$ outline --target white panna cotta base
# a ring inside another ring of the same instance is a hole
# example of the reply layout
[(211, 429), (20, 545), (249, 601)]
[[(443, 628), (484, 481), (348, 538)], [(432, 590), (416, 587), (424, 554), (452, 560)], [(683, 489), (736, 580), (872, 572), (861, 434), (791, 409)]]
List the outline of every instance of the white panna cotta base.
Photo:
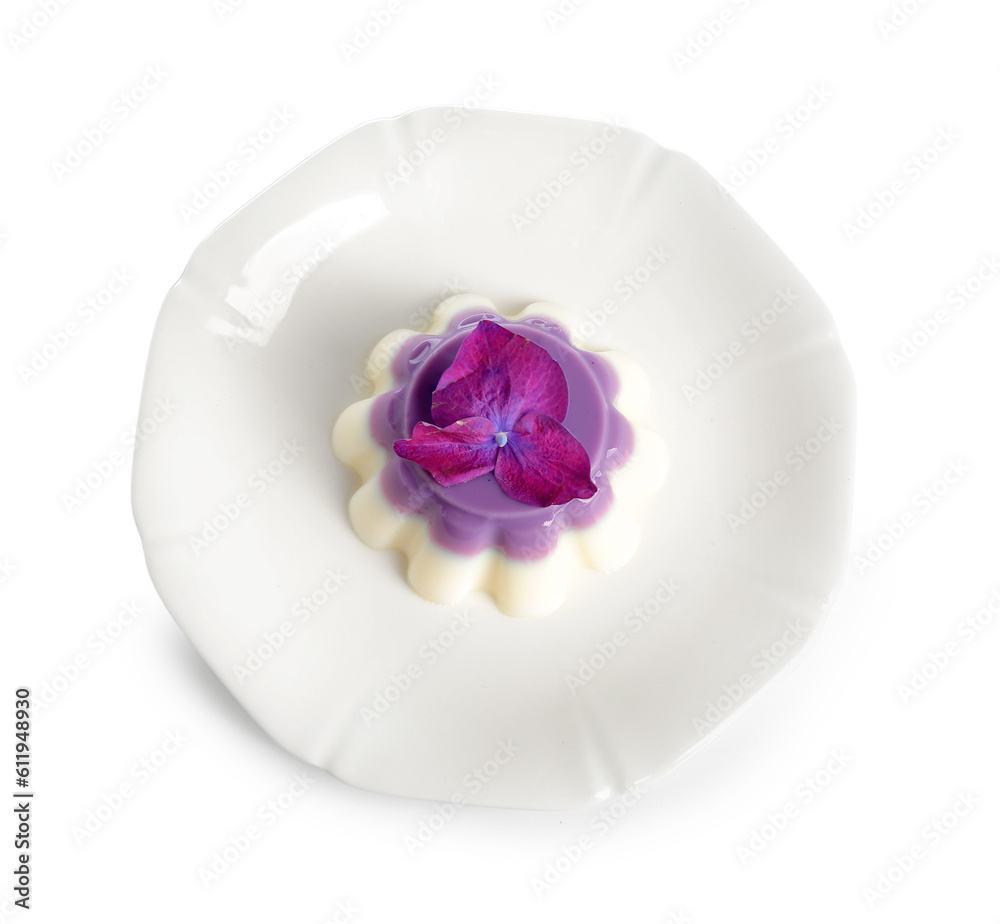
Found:
[(576, 315), (562, 307), (544, 302), (533, 303), (515, 315), (502, 315), (488, 298), (464, 293), (447, 299), (436, 308), (427, 331), (400, 329), (389, 334), (374, 348), (365, 372), (375, 388), (372, 396), (351, 405), (340, 415), (333, 429), (332, 444), (336, 456), (359, 473), (363, 482), (349, 502), (349, 518), (357, 535), (373, 549), (403, 551), (407, 560), (407, 581), (421, 597), (438, 604), (454, 604), (477, 590), (490, 595), (502, 612), (513, 617), (544, 616), (556, 610), (565, 602), (568, 587), (580, 571), (588, 568), (609, 574), (631, 560), (640, 542), (640, 521), (650, 499), (664, 484), (668, 467), (666, 442), (650, 427), (650, 388), (646, 373), (626, 355), (616, 351), (599, 351), (599, 355), (612, 366), (620, 386), (613, 406), (629, 421), (635, 438), (630, 460), (609, 475), (614, 500), (599, 521), (584, 529), (565, 527), (551, 553), (535, 561), (513, 560), (494, 547), (469, 556), (443, 548), (431, 538), (427, 517), (398, 511), (381, 489), (380, 474), (390, 458), (386, 449), (373, 440), (370, 423), (375, 399), (397, 387), (391, 362), (403, 344), (422, 334), (443, 334), (454, 316), (476, 309), (495, 313), (512, 322), (539, 315), (563, 325), (576, 349), (588, 349), (574, 330)]

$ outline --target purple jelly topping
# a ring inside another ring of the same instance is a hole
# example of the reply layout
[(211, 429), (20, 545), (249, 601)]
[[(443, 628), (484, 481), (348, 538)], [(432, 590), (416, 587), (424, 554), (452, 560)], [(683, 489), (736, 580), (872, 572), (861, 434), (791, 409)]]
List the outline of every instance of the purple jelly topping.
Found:
[[(402, 345), (392, 363), (397, 387), (375, 399), (371, 417), (372, 435), (390, 456), (381, 476), (382, 491), (399, 512), (426, 516), (432, 539), (447, 550), (472, 556), (489, 547), (497, 547), (511, 559), (538, 560), (550, 552), (564, 528), (585, 528), (595, 523), (607, 510), (614, 499), (607, 475), (627, 461), (635, 444), (630, 424), (612, 405), (619, 385), (613, 368), (597, 354), (576, 350), (562, 327), (552, 320), (534, 316), (514, 322), (486, 310), (473, 310), (453, 318), (445, 334), (417, 335)], [(416, 422), (431, 422), (431, 396), (443, 372), (451, 365), (463, 341), (482, 319), (489, 319), (543, 347), (559, 363), (568, 381), (569, 405), (563, 424), (583, 445), (591, 458), (592, 478), (599, 490), (588, 500), (577, 498), (562, 505), (540, 508), (513, 499), (503, 492), (492, 473), (449, 487), (442, 486), (416, 464), (399, 458), (392, 449), (396, 439), (410, 439)]]

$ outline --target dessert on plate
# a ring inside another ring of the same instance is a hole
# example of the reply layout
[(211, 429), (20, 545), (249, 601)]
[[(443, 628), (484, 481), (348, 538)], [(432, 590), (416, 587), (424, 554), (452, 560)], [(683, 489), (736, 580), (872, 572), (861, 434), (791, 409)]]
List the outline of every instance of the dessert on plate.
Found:
[(362, 540), (375, 549), (399, 549), (408, 557), (408, 582), (424, 599), (453, 604), (474, 590), (489, 593), (503, 612), (517, 617), (550, 614), (565, 601), (568, 583), (582, 567), (610, 573), (630, 559), (639, 542), (641, 509), (666, 478), (667, 454), (663, 440), (647, 426), (649, 384), (643, 371), (619, 351), (588, 351), (572, 333), (573, 315), (558, 306), (539, 302), (508, 318), (483, 296), (460, 294), (440, 304), (426, 333), (397, 329), (376, 345), (367, 367), (375, 394), (346, 408), (333, 429), (333, 448), (339, 458), (357, 471), (364, 481), (348, 504), (352, 526)]

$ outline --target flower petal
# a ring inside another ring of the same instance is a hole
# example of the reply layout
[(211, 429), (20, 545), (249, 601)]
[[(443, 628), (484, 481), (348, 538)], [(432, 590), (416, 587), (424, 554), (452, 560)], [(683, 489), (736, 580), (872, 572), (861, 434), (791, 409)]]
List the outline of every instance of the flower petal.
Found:
[(495, 467), (495, 477), (504, 492), (518, 501), (540, 507), (566, 503), (575, 498), (591, 498), (598, 489), (590, 477), (591, 463), (585, 448), (561, 423), (543, 414), (528, 411), (508, 434), (508, 442), (499, 452)]
[(564, 420), (568, 407), (568, 389), (565, 375), (557, 362), (540, 346), (484, 318), (463, 341), (453, 363), (442, 375), (432, 396), (432, 418), (440, 427), (446, 427), (458, 420), (473, 417), (484, 417), (492, 421), (498, 431), (509, 431), (524, 411), (534, 411), (560, 421)]
[(417, 423), (410, 440), (396, 440), (394, 450), (401, 458), (415, 462), (428, 472), (439, 483), (445, 486), (463, 483), (493, 470), (498, 450), (494, 425), (480, 416), (458, 421), (444, 429), (421, 422)]

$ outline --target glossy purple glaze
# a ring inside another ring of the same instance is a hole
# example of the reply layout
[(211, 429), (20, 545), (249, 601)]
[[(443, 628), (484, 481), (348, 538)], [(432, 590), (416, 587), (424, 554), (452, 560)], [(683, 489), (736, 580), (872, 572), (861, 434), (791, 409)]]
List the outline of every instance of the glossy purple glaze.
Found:
[[(536, 316), (513, 322), (486, 310), (473, 310), (455, 317), (444, 334), (415, 336), (403, 344), (392, 363), (396, 387), (375, 400), (371, 418), (372, 437), (388, 451), (389, 459), (380, 477), (384, 493), (399, 512), (426, 516), (434, 542), (454, 552), (473, 556), (488, 547), (498, 547), (510, 558), (535, 561), (550, 552), (563, 529), (589, 527), (605, 513), (614, 499), (607, 474), (625, 463), (631, 455), (634, 440), (630, 424), (612, 405), (619, 386), (613, 368), (597, 354), (574, 349), (565, 331), (554, 321)], [(417, 421), (431, 422), (431, 396), (443, 372), (451, 365), (463, 340), (484, 317), (542, 346), (562, 367), (569, 389), (569, 406), (563, 425), (584, 445), (590, 457), (597, 492), (590, 500), (575, 499), (563, 505), (541, 508), (518, 502), (504, 493), (491, 472), (460, 485), (444, 487), (416, 464), (399, 458), (392, 448), (396, 439), (409, 439)]]

